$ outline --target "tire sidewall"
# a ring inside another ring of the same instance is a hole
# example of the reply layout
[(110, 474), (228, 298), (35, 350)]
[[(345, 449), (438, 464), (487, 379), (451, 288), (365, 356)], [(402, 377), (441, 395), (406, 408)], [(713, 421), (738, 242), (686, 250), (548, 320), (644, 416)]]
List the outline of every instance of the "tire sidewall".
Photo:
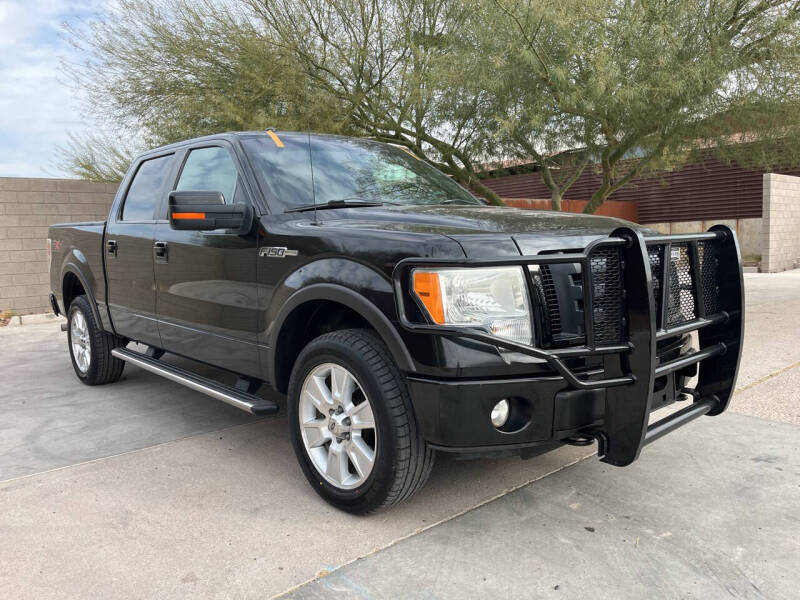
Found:
[[(76, 375), (81, 381), (92, 381), (93, 376), (97, 369), (95, 333), (94, 329), (95, 327), (92, 315), (81, 305), (80, 299), (77, 299), (71, 303), (68, 313), (67, 329), (68, 345), (72, 365)], [(72, 324), (75, 312), (80, 312), (83, 316), (87, 326), (90, 348), (90, 362), (89, 369), (84, 373), (78, 368), (74, 355), (72, 343)]]
[[(344, 509), (362, 505), (367, 508), (387, 494), (393, 483), (396, 466), (396, 432), (392, 426), (388, 408), (383, 399), (382, 387), (370, 370), (369, 366), (360, 355), (351, 348), (335, 340), (314, 340), (301, 353), (291, 377), (288, 392), (287, 413), (290, 424), (290, 437), (299, 462), (309, 482), (325, 499)], [(372, 472), (361, 487), (351, 490), (343, 490), (332, 485), (319, 473), (307, 453), (301, 436), (299, 418), (299, 395), (306, 377), (315, 367), (325, 363), (336, 363), (346, 368), (355, 376), (365, 393), (371, 405), (376, 424), (377, 438), (375, 463)]]

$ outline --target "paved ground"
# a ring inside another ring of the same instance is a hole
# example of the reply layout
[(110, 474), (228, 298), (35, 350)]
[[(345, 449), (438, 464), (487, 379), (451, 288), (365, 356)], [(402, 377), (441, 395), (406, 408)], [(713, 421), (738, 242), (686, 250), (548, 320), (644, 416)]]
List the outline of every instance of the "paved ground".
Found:
[(639, 597), (645, 589), (655, 596), (684, 597), (791, 598), (800, 583), (800, 519), (800, 464), (797, 459), (800, 421), (800, 272), (747, 276), (748, 306), (745, 358), (731, 412), (718, 419), (702, 419), (647, 448), (639, 462), (624, 470), (599, 464), (586, 450), (568, 448), (526, 462), (515, 459), (459, 462), (440, 456), (429, 484), (411, 503), (369, 518), (349, 517), (330, 508), (312, 494), (293, 459), (283, 415), (259, 420), (132, 367), (121, 383), (103, 388), (82, 387), (71, 373), (64, 339), (55, 323), (0, 330), (0, 598), (150, 598), (155, 597), (262, 598), (286, 592), (301, 598), (329, 597), (334, 590), (344, 597), (429, 598), (565, 596)]
[[(591, 459), (562, 470), (484, 506), (295, 590), (289, 597), (306, 599), (341, 598), (578, 598), (587, 594), (594, 598), (797, 598), (799, 553), (797, 508), (800, 504), (800, 441), (796, 427), (737, 414), (718, 422), (700, 421), (695, 428), (678, 430), (669, 443), (648, 446), (647, 457), (626, 470), (607, 467)], [(763, 441), (756, 447), (742, 448), (741, 438), (757, 436)]]
[(731, 408), (741, 413), (800, 425), (800, 269), (777, 274), (761, 274), (745, 275), (746, 289), (746, 337), (738, 384), (739, 392), (734, 398)]

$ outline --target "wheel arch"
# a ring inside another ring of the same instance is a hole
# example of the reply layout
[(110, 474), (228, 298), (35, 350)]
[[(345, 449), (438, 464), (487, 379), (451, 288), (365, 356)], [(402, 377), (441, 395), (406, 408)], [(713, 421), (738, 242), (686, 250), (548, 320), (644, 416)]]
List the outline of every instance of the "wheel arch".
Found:
[(87, 278), (77, 266), (70, 262), (65, 265), (62, 275), (62, 300), (64, 308), (64, 315), (68, 315), (70, 305), (77, 296), (84, 294), (87, 296), (93, 315), (98, 323), (103, 324), (94, 294), (93, 288), (90, 284)]
[[(314, 283), (297, 291), (291, 295), (281, 308), (272, 326), (269, 337), (268, 377), (275, 390), (285, 393), (293, 365), (303, 346), (313, 337), (316, 331), (323, 333), (332, 329), (315, 330), (311, 324), (317, 319), (316, 323), (328, 323), (340, 319), (342, 324), (348, 327), (366, 326), (375, 331), (387, 347), (393, 359), (401, 370), (411, 372), (415, 370), (414, 364), (409, 352), (398, 331), (386, 315), (374, 304), (357, 292), (343, 285), (334, 283)], [(300, 334), (297, 326), (303, 324), (307, 327)], [(324, 318), (318, 315), (322, 308), (326, 310)]]

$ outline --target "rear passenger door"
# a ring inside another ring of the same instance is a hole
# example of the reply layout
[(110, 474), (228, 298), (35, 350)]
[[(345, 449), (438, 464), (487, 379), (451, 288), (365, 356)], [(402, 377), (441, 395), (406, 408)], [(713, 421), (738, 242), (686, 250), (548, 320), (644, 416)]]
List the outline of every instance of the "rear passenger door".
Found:
[(153, 265), (153, 238), (155, 227), (156, 209), (165, 193), (174, 155), (170, 154), (142, 160), (136, 167), (134, 175), (129, 181), (122, 200), (109, 217), (104, 240), (104, 248), (109, 310), (116, 332), (133, 340), (160, 347), (161, 341), (157, 325), (155, 305), (156, 299)]
[[(224, 230), (206, 231), (180, 231), (172, 229), (168, 222), (158, 221), (155, 232), (155, 272), (157, 288), (157, 310), (162, 341), (165, 350), (258, 378), (261, 373), (256, 345), (258, 301), (257, 282), (257, 239), (255, 226), (246, 236)], [(251, 203), (251, 195), (241, 174), (240, 165), (229, 144), (221, 142), (191, 148), (177, 158), (182, 164), (172, 189), (180, 191), (213, 191), (222, 193), (226, 203)]]

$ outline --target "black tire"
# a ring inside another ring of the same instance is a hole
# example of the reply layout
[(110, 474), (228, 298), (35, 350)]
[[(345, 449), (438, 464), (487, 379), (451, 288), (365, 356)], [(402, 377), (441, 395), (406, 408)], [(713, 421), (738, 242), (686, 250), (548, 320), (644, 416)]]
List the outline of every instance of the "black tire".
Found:
[[(407, 499), (423, 486), (427, 480), (434, 462), (434, 452), (421, 436), (405, 381), (384, 344), (371, 330), (350, 329), (329, 333), (316, 338), (303, 349), (294, 366), (289, 383), (287, 408), (291, 440), (298, 460), (307, 479), (320, 496), (335, 507), (354, 514), (363, 514), (387, 508)], [(346, 368), (355, 376), (371, 403), (377, 432), (375, 461), (371, 474), (358, 489), (344, 490), (328, 482), (317, 470), (306, 450), (301, 436), (299, 413), (300, 392), (308, 374), (316, 367), (325, 363), (336, 363)]]
[[(125, 362), (111, 355), (111, 350), (116, 347), (124, 345), (124, 340), (117, 336), (105, 332), (97, 321), (91, 308), (90, 301), (86, 295), (80, 295), (73, 300), (69, 308), (67, 330), (69, 351), (73, 367), (78, 378), (86, 385), (99, 385), (116, 382), (120, 379), (124, 368)], [(73, 340), (72, 325), (77, 313), (81, 314), (87, 326), (90, 351), (90, 364), (85, 371), (79, 367), (73, 349)]]

